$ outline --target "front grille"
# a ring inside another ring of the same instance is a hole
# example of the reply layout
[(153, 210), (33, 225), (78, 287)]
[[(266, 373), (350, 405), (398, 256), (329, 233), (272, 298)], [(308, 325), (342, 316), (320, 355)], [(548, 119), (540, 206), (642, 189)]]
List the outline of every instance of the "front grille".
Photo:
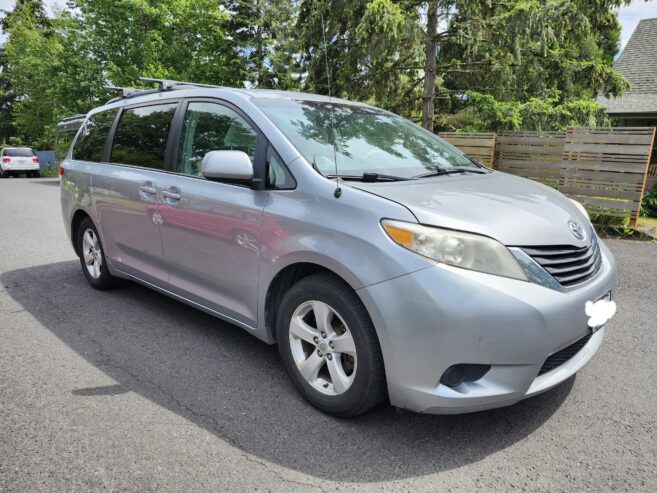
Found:
[(538, 376), (542, 375), (560, 366), (565, 363), (573, 357), (584, 347), (591, 337), (591, 332), (585, 336), (569, 346), (549, 356), (544, 363), (539, 372)]
[(602, 263), (599, 245), (595, 235), (590, 245), (586, 247), (578, 247), (567, 245), (522, 247), (523, 251), (529, 255), (559, 282), (562, 286), (571, 286), (585, 281), (595, 276), (601, 267)]

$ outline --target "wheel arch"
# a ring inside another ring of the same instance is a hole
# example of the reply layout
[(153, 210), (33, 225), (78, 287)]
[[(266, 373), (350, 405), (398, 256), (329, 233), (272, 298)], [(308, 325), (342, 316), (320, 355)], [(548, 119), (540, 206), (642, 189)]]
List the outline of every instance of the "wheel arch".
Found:
[(302, 279), (311, 275), (322, 273), (328, 273), (339, 279), (354, 290), (356, 293), (359, 286), (352, 276), (338, 273), (335, 270), (315, 261), (299, 261), (290, 263), (279, 269), (268, 284), (264, 300), (264, 324), (267, 339), (272, 343), (276, 342), (275, 329), (275, 324), (279, 306), (282, 299), (285, 294), (291, 287)]
[(73, 248), (75, 252), (79, 258), (80, 254), (76, 240), (78, 235), (78, 230), (82, 221), (86, 218), (91, 218), (87, 212), (82, 209), (77, 209), (73, 215), (71, 221), (71, 235), (70, 235)]

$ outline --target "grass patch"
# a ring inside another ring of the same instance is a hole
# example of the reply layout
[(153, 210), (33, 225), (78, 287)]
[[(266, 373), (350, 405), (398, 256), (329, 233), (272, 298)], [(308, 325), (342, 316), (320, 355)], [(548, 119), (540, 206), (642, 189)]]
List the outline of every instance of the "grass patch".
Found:
[(41, 177), (57, 177), (58, 175), (58, 168), (56, 167), (46, 167), (42, 169), (41, 168), (40, 173)]

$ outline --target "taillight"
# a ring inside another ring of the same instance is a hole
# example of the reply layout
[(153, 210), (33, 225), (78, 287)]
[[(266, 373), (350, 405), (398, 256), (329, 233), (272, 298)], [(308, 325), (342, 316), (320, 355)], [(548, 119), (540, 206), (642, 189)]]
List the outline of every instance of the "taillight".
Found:
[(61, 177), (64, 173), (64, 167), (60, 165), (58, 168), (58, 172)]
[(11, 162), (11, 158), (9, 157), (3, 157), (3, 163), (9, 163)]
[(39, 161), (37, 157), (35, 156), (33, 157), (32, 158), (32, 162), (34, 163), (38, 163)]

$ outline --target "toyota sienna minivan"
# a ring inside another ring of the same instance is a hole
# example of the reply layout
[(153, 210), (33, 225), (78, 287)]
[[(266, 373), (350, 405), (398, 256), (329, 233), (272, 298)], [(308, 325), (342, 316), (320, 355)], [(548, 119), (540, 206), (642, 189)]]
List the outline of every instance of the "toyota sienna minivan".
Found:
[(615, 260), (594, 230), (583, 207), (554, 190), (533, 181), (487, 169), (423, 128), (391, 113), (363, 104), (302, 93), (222, 88), (159, 80), (159, 89), (127, 92), (88, 114), (60, 168), (64, 223), (89, 284), (100, 291), (114, 286), (119, 278), (133, 280), (238, 326), (269, 344), (277, 344), (284, 367), (297, 390), (318, 409), (339, 416), (358, 415), (387, 399), (395, 406), (424, 413), (460, 413), (505, 406), (548, 390), (572, 376), (594, 355), (603, 340), (606, 322), (614, 313)]

